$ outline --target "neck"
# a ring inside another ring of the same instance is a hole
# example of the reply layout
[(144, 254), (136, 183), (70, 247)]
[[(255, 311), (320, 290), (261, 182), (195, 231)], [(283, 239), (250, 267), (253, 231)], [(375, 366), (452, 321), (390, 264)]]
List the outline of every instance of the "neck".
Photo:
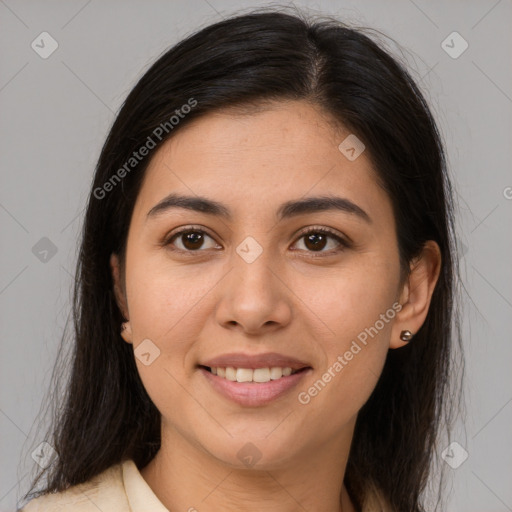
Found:
[(254, 467), (242, 468), (227, 464), (184, 439), (176, 430), (162, 430), (162, 441), (160, 450), (151, 462), (140, 472), (157, 497), (170, 512), (183, 511), (217, 512), (221, 510), (227, 512), (260, 512), (262, 508), (269, 512), (293, 512), (308, 510), (319, 512), (356, 512), (343, 481), (353, 430), (353, 423), (336, 439), (318, 446), (312, 446), (307, 452), (298, 454), (292, 458)]

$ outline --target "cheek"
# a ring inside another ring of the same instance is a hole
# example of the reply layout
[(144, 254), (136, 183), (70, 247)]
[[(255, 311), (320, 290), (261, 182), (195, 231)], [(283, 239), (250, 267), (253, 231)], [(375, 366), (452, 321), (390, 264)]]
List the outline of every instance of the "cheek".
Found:
[(326, 407), (343, 422), (356, 413), (369, 397), (378, 380), (388, 352), (390, 332), (395, 318), (397, 305), (395, 291), (398, 278), (398, 264), (391, 269), (385, 260), (379, 261), (377, 257), (368, 256), (368, 264), (355, 265), (340, 270), (321, 286), (309, 291), (307, 303), (329, 329), (329, 334), (321, 339), (321, 349), (324, 353), (324, 363), (315, 377), (316, 381), (308, 383), (311, 387), (305, 390), (304, 402), (309, 400), (314, 408), (319, 407), (319, 412)]
[[(307, 303), (329, 328), (334, 343), (330, 345), (332, 350), (342, 347), (367, 329), (371, 328), (377, 322), (378, 336), (384, 339), (388, 335), (395, 313), (392, 307), (397, 297), (396, 293), (399, 276), (398, 256), (395, 264), (390, 264), (394, 261), (391, 256), (387, 259), (376, 253), (367, 254), (354, 256), (347, 265), (330, 271), (322, 276), (316, 282), (316, 286), (312, 287), (306, 283), (297, 293), (302, 297), (307, 297)], [(380, 321), (381, 315), (385, 315), (384, 321)]]
[(140, 257), (140, 263), (134, 264), (128, 271), (127, 289), (130, 317), (135, 339), (152, 338), (166, 343), (184, 334), (193, 335), (195, 326), (199, 326), (199, 322), (191, 322), (190, 318), (197, 314), (200, 309), (201, 301), (215, 285), (219, 277), (190, 266), (173, 267), (161, 257)]
[[(346, 287), (342, 290), (333, 286), (329, 295), (331, 301), (325, 304), (323, 319), (334, 333), (322, 339), (320, 349), (324, 354), (322, 367), (318, 369), (314, 377), (300, 390), (299, 403), (312, 408), (308, 410), (314, 416), (325, 419), (325, 414), (329, 415), (329, 421), (317, 427), (327, 435), (334, 434), (339, 426), (345, 424), (355, 416), (371, 395), (381, 374), (389, 348), (389, 338), (393, 320), (396, 314), (390, 294), (377, 296), (372, 293), (361, 293), (357, 288), (351, 290)], [(338, 299), (334, 300), (334, 293)]]
[[(155, 405), (163, 415), (180, 423), (180, 417), (176, 415), (176, 411), (184, 410), (187, 405), (194, 404), (182, 384), (190, 378), (190, 373), (192, 348), (201, 335), (208, 312), (204, 310), (205, 298), (221, 277), (211, 272), (202, 272), (192, 266), (170, 267), (164, 258), (138, 254), (132, 258), (132, 265), (127, 267), (127, 289), (130, 318), (134, 340), (135, 358), (139, 375), (148, 394)], [(144, 364), (144, 358), (136, 357), (141, 350), (143, 340), (150, 340), (156, 347), (149, 345), (149, 352), (154, 351), (158, 356), (148, 365)]]

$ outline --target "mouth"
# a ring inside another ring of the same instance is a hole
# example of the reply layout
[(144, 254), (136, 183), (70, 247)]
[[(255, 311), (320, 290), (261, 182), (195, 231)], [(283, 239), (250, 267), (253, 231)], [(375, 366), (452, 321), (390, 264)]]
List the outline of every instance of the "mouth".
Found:
[(252, 408), (264, 406), (280, 398), (284, 400), (313, 369), (309, 366), (295, 369), (288, 367), (241, 368), (229, 367), (213, 367), (200, 365), (196, 368), (204, 378), (208, 386), (218, 395), (239, 406)]
[(305, 371), (311, 368), (307, 366), (301, 368), (281, 367), (242, 368), (237, 368), (229, 366), (225, 367), (220, 366), (214, 367), (199, 365), (199, 367), (218, 377), (232, 382), (261, 384), (279, 380)]

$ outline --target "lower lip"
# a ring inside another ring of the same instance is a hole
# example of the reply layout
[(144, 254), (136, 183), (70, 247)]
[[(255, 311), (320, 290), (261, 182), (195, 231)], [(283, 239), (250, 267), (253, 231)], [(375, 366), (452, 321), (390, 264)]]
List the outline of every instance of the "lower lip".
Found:
[(311, 370), (311, 368), (301, 371), (297, 373), (264, 383), (241, 382), (231, 381), (213, 374), (204, 368), (200, 367), (199, 369), (204, 376), (219, 393), (225, 397), (243, 406), (253, 407), (265, 405), (291, 391)]

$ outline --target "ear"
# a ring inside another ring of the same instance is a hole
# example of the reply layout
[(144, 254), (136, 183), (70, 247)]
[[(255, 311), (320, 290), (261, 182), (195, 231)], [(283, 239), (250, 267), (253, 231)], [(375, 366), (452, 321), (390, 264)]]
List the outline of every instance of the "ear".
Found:
[[(421, 254), (411, 264), (410, 273), (402, 289), (399, 301), (402, 306), (402, 308), (398, 314), (392, 328), (390, 346), (393, 349), (401, 347), (409, 342), (402, 341), (400, 337), (401, 330), (409, 330), (415, 335), (423, 324), (427, 315), (430, 306), (432, 295), (439, 277), (441, 266), (441, 252), (437, 243), (429, 239), (425, 244)], [(410, 342), (414, 344), (414, 337)]]
[(112, 253), (110, 259), (110, 263), (114, 286), (114, 293), (116, 300), (116, 302), (123, 316), (127, 321), (120, 326), (120, 332), (123, 339), (128, 343), (132, 343), (132, 332), (129, 317), (126, 296), (121, 281), (120, 263), (117, 254)]
[(112, 274), (114, 289), (114, 293), (117, 304), (122, 314), (125, 319), (129, 320), (128, 310), (126, 296), (121, 282), (120, 271), (120, 264), (118, 254), (112, 253), (110, 257), (110, 265)]

